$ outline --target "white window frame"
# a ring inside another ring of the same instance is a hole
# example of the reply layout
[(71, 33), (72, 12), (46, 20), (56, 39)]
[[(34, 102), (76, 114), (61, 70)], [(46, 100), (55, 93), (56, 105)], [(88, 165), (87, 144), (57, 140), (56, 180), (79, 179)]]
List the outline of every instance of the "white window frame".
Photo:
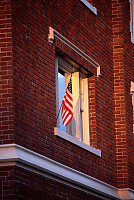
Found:
[[(76, 138), (80, 141), (83, 141), (84, 143), (89, 144), (89, 117), (88, 98), (88, 78), (81, 78), (80, 76), (80, 72), (77, 71), (77, 72), (72, 73), (72, 84), (73, 102), (73, 110), (72, 129), (72, 136)], [(59, 101), (58, 96), (58, 73), (59, 63), (59, 59), (60, 58), (56, 57), (56, 93), (57, 91), (56, 98), (56, 102), (60, 102)], [(70, 74), (65, 73), (65, 89), (67, 86), (70, 78)], [(57, 115), (58, 115), (60, 107), (57, 103)], [(59, 123), (57, 118), (57, 126), (59, 129)], [(64, 60), (64, 65), (68, 65), (67, 64)]]
[(130, 26), (131, 36), (131, 40), (133, 44), (134, 42), (134, 0), (130, 0)]
[[(84, 59), (94, 67), (94, 70), (96, 67), (96, 75), (98, 78), (101, 74), (100, 64), (95, 61), (81, 50), (62, 35), (54, 29), (51, 27), (49, 27), (48, 41), (53, 44), (55, 38), (62, 42), (62, 43), (66, 45), (76, 53)], [(54, 134), (66, 140), (71, 142), (80, 147), (100, 157), (101, 157), (101, 150), (95, 148), (90, 146), (90, 145), (85, 144), (84, 142), (80, 141), (73, 137), (68, 134), (65, 133), (59, 130), (59, 128), (55, 127), (54, 130)], [(57, 98), (56, 101), (57, 103)], [(56, 81), (57, 83), (57, 80)], [(57, 91), (57, 88), (56, 89)]]
[[(80, 116), (76, 116), (76, 111), (75, 111), (74, 112), (74, 119), (75, 121), (79, 126), (76, 127), (76, 135), (70, 135), (60, 130), (58, 123), (59, 124), (57, 121), (57, 127), (54, 128), (54, 134), (84, 149), (101, 157), (101, 151), (94, 148), (90, 146), (89, 123), (89, 118), (88, 99), (88, 78), (80, 78), (79, 80), (79, 72), (74, 72), (72, 75), (72, 84), (73, 102), (73, 109), (76, 110), (75, 109), (75, 105), (77, 104), (78, 114)], [(56, 63), (55, 61), (56, 67), (56, 104), (57, 116), (59, 111), (59, 106), (57, 102), (59, 102), (58, 98), (58, 69), (59, 65), (58, 58), (56, 55)], [(82, 129), (84, 131), (81, 131), (81, 117), (82, 115), (82, 124), (83, 128)], [(65, 88), (67, 85), (67, 79), (69, 79), (69, 75), (65, 81)], [(80, 89), (79, 82), (81, 86), (81, 91)], [(76, 100), (77, 98), (77, 102)], [(83, 100), (84, 98), (84, 102)]]

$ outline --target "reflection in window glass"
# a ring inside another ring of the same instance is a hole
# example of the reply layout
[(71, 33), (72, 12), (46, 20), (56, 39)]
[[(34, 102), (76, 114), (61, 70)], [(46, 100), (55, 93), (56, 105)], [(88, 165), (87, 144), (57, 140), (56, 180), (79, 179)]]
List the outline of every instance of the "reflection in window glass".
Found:
[[(61, 106), (62, 102), (65, 92), (65, 77), (61, 74), (58, 72), (58, 78), (59, 92), (59, 109)], [(60, 130), (61, 130), (65, 132), (66, 132), (66, 128), (62, 123), (61, 111), (60, 109), (59, 118), (59, 122)]]

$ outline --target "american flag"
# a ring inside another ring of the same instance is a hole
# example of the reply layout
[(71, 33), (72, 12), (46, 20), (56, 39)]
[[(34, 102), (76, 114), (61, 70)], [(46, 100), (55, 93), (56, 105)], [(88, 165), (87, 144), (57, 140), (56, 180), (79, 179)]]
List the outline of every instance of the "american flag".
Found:
[(70, 122), (72, 120), (73, 114), (73, 103), (72, 88), (72, 77), (71, 77), (66, 90), (64, 97), (62, 101), (62, 113), (61, 111), (62, 119), (62, 124), (65, 126), (67, 126)]

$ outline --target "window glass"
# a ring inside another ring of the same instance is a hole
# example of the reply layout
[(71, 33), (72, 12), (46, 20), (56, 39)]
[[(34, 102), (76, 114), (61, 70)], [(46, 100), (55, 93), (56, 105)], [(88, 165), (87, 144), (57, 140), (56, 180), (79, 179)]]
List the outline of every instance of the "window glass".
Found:
[[(57, 58), (57, 78), (57, 104), (58, 102), (57, 113), (58, 117), (57, 118), (57, 126), (61, 131), (65, 132), (81, 141), (85, 142), (85, 143), (89, 144), (89, 122), (88, 103), (88, 78), (83, 74), (76, 69), (74, 69), (74, 67), (67, 63), (63, 60)], [(73, 105), (73, 117), (70, 123), (66, 126), (63, 125), (62, 122), (61, 112), (62, 108), (62, 101), (71, 76), (72, 73), (72, 85)]]
[(59, 117), (58, 121), (60, 129), (61, 130), (65, 132), (66, 132), (66, 125), (65, 127), (62, 123), (61, 112), (60, 106), (61, 107), (62, 102), (65, 92), (65, 76), (58, 72), (58, 84), (59, 88), (58, 86), (59, 98), (58, 97), (59, 101), (59, 105), (58, 107), (60, 110)]

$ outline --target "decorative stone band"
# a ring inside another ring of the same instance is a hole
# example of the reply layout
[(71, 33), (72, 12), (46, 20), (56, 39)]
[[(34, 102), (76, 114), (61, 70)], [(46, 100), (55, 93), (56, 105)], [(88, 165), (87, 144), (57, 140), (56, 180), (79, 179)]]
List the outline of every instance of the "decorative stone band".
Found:
[(75, 45), (68, 40), (63, 36), (51, 27), (49, 27), (49, 31), (48, 40), (49, 42), (53, 43), (55, 37), (59, 39), (57, 40), (59, 40), (65, 44), (74, 51), (78, 54), (83, 58), (86, 60), (97, 69), (97, 78), (100, 74), (100, 65), (96, 62), (90, 57), (82, 51)]
[[(28, 166), (31, 171), (33, 166), (33, 170), (34, 172), (36, 168), (39, 171), (41, 171), (42, 175), (46, 173), (47, 173), (60, 179), (71, 183), (72, 184), (77, 185), (82, 188), (80, 189), (82, 190), (86, 190), (93, 191), (100, 194), (101, 195), (105, 195), (105, 197), (110, 197), (118, 199), (123, 199), (121, 200), (130, 199), (128, 200), (134, 199), (134, 191), (130, 189), (127, 188), (123, 189), (118, 189), (106, 183), (87, 175), (81, 172), (66, 166), (53, 160), (42, 155), (25, 148), (16, 144), (8, 144), (4, 145), (0, 145), (0, 166), (18, 165), (16, 164), (20, 163), (24, 166)], [(108, 198), (103, 198), (106, 199)]]

